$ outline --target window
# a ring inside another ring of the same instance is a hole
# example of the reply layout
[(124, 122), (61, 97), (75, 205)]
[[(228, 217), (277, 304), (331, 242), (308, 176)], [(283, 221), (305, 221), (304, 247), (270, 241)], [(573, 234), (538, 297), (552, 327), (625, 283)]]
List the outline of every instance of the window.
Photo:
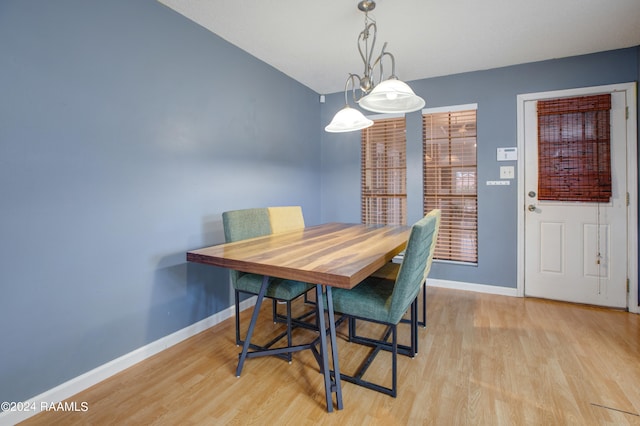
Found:
[(406, 224), (406, 147), (405, 120), (404, 116), (397, 118), (386, 118), (375, 121), (374, 125), (362, 131), (361, 196), (361, 219), (364, 224)]
[(477, 105), (466, 105), (459, 107), (423, 110), (423, 168), (424, 214), (435, 208), (442, 210), (440, 230), (434, 259), (477, 263), (477, 204), (476, 115)]

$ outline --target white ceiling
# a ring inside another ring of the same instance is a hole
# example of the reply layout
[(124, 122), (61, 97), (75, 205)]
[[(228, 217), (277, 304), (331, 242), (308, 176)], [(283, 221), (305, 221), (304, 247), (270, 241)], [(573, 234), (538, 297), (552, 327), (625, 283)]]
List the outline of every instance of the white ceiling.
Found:
[[(396, 59), (396, 74), (404, 81), (492, 68), (640, 45), (640, 0), (378, 0), (375, 10), (369, 14), (377, 22), (378, 34), (374, 55), (378, 54), (385, 41)], [(158, 0), (162, 3), (319, 93), (326, 94), (342, 91), (349, 72), (362, 74), (362, 63), (357, 48), (357, 38), (364, 25), (364, 14), (357, 9), (358, 0), (326, 0), (315, 2), (295, 0)]]

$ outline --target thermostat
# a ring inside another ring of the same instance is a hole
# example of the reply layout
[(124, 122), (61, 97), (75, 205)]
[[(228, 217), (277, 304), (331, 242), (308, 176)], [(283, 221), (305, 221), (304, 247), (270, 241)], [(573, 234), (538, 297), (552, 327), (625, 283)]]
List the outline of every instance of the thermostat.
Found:
[(497, 161), (517, 161), (517, 147), (505, 147), (503, 148), (497, 148)]

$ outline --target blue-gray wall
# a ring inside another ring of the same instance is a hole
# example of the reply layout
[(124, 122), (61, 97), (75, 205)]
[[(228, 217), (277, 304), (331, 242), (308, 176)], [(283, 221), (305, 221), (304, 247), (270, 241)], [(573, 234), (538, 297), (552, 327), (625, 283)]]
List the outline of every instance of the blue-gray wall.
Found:
[(185, 263), (185, 251), (224, 241), (220, 213), (227, 209), (286, 204), (301, 204), (308, 224), (320, 222), (320, 108), (317, 94), (153, 0), (3, 0), (0, 4), (0, 327), (0, 401), (22, 401), (232, 305), (226, 270)]
[[(415, 81), (411, 82), (412, 89), (426, 100), (426, 108), (477, 103), (478, 137), (478, 266), (470, 266), (445, 263), (434, 263), (429, 277), (447, 280), (515, 288), (517, 284), (517, 179), (509, 186), (487, 186), (482, 184), (488, 180), (499, 180), (499, 164), (496, 159), (496, 148), (501, 147), (513, 147), (517, 145), (517, 94), (638, 81), (640, 74), (638, 61), (640, 48), (636, 47), (607, 52)], [(348, 221), (360, 221), (360, 132), (341, 134), (322, 133), (323, 160), (322, 187), (322, 219)], [(412, 223), (422, 217), (422, 133), (421, 112), (407, 113), (407, 176), (408, 222)], [(344, 93), (328, 95), (321, 109), (322, 123), (326, 126), (337, 111), (344, 106)]]
[[(153, 0), (3, 0), (0, 4), (0, 323), (3, 333), (0, 346), (0, 401), (22, 401), (232, 305), (226, 270), (184, 263), (185, 251), (223, 241), (220, 213), (228, 209), (285, 204), (301, 204), (308, 224), (330, 221), (360, 221), (360, 147), (358, 134), (330, 135), (321, 131), (343, 102), (342, 94), (328, 95), (326, 104), (320, 106), (317, 94)], [(516, 95), (522, 93), (639, 80), (638, 48), (412, 82), (429, 107), (478, 102), (479, 182), (499, 177), (494, 148), (516, 144)], [(478, 268), (435, 264), (431, 275), (438, 278), (515, 287), (516, 186), (498, 188), (479, 187), (480, 251)], [(409, 221), (421, 217), (421, 132), (420, 113), (408, 115)]]

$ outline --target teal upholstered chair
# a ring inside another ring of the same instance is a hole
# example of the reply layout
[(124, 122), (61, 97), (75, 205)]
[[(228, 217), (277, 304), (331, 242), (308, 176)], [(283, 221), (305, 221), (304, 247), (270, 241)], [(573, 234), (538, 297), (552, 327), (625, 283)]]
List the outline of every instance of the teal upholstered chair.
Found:
[[(368, 359), (363, 363), (361, 369), (353, 376), (341, 374), (343, 379), (395, 397), (397, 393), (397, 355), (399, 351), (397, 340), (397, 327), (406, 312), (411, 308), (411, 345), (404, 347), (403, 354), (413, 356), (417, 339), (417, 296), (430, 268), (433, 246), (432, 241), (437, 238), (440, 210), (434, 210), (412, 226), (404, 257), (395, 280), (372, 277), (366, 279), (351, 290), (337, 288), (333, 289), (333, 300), (334, 310), (349, 317), (350, 323), (359, 319), (383, 324), (389, 326), (383, 338), (379, 340), (354, 335), (349, 338), (353, 342), (368, 345), (375, 348)], [(364, 373), (380, 350), (392, 351), (392, 386), (388, 388), (362, 379)], [(390, 335), (391, 343), (386, 340)]]
[[(223, 225), (226, 242), (231, 242), (268, 235), (272, 233), (268, 211), (265, 207), (223, 212)], [(291, 309), (291, 301), (304, 294), (313, 287), (311, 284), (295, 281), (276, 278), (271, 277), (269, 282), (265, 297), (286, 303), (287, 310), (286, 319), (287, 328), (285, 333), (281, 334), (265, 345), (261, 346), (251, 345), (257, 349), (264, 349), (269, 347), (286, 335), (288, 344), (290, 347), (292, 326)], [(236, 342), (239, 346), (244, 343), (240, 336), (240, 312), (239, 305), (240, 294), (258, 295), (264, 277), (260, 275), (231, 270), (231, 278), (235, 293), (235, 302)], [(291, 361), (291, 353), (285, 355), (287, 360)]]
[[(425, 280), (422, 287), (422, 319), (417, 321), (419, 326), (426, 327), (426, 319), (427, 315), (426, 308), (426, 277), (428, 276), (435, 251), (437, 241), (437, 237), (432, 239), (432, 242), (427, 267), (425, 271)], [(372, 277), (380, 278), (390, 280), (394, 280), (398, 273), (400, 267), (400, 263), (390, 262), (372, 274)], [(436, 228), (439, 229), (441, 217), (439, 214), (437, 218)], [(408, 322), (408, 320), (403, 320), (403, 322)], [(416, 343), (416, 352), (417, 350), (417, 341)]]

